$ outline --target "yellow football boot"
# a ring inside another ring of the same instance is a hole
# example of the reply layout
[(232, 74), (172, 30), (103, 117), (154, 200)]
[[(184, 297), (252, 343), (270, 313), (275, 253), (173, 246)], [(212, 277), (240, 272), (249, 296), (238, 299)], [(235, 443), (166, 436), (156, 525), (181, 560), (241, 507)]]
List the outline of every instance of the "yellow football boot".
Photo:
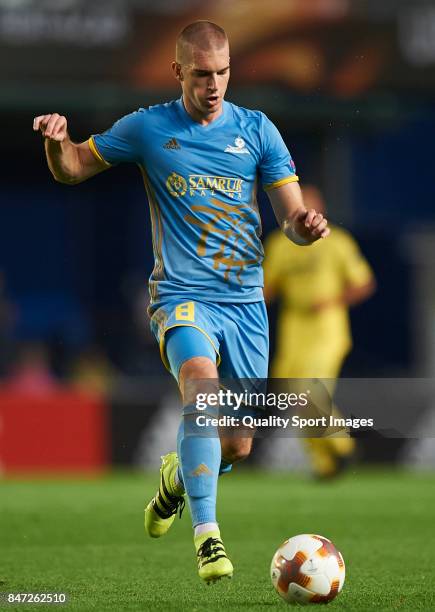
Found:
[(233, 575), (233, 565), (227, 556), (221, 539), (219, 530), (215, 530), (198, 535), (194, 538), (194, 542), (196, 550), (199, 576), (208, 584), (215, 582), (223, 578), (231, 578)]
[(156, 494), (147, 506), (145, 510), (145, 521), (144, 519), (145, 530), (150, 537), (157, 538), (166, 534), (173, 522), (178, 511), (180, 518), (185, 505), (184, 492), (181, 486), (175, 483), (175, 475), (178, 468), (178, 458), (176, 452), (172, 452), (162, 457), (162, 464), (160, 470), (160, 484), (159, 489)]

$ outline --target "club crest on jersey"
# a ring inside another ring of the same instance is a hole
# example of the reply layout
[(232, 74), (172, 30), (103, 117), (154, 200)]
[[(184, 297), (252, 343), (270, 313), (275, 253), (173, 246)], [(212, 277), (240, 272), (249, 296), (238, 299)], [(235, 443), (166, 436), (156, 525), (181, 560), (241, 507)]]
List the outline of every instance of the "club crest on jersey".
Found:
[(187, 183), (185, 179), (181, 176), (173, 172), (168, 178), (166, 182), (166, 186), (170, 194), (174, 197), (178, 197), (182, 196), (186, 193), (187, 189)]
[(239, 136), (237, 137), (236, 137), (234, 141), (234, 145), (227, 145), (227, 146), (224, 151), (225, 152), (240, 154), (250, 154), (250, 152), (246, 147), (245, 141)]

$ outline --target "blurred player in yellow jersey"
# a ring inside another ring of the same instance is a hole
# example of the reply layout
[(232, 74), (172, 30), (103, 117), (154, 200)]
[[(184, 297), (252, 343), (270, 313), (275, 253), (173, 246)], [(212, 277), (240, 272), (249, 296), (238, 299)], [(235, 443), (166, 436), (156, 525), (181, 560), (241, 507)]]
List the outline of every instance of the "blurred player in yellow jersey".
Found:
[[(277, 328), (276, 350), (271, 368), (271, 376), (275, 378), (328, 378), (328, 389), (332, 395), (344, 360), (352, 345), (348, 308), (365, 300), (374, 293), (376, 282), (372, 271), (352, 236), (342, 228), (332, 225), (329, 240), (321, 240), (308, 247), (301, 248), (288, 241), (282, 232), (273, 231), (265, 242), (264, 289), (266, 303), (278, 298), (280, 305)], [(340, 437), (311, 438), (304, 440), (315, 475), (325, 478), (336, 475), (355, 451), (355, 440), (340, 433)], [(303, 190), (304, 205), (309, 209), (313, 208), (321, 213), (325, 213), (325, 204), (321, 192), (315, 186), (306, 186)]]

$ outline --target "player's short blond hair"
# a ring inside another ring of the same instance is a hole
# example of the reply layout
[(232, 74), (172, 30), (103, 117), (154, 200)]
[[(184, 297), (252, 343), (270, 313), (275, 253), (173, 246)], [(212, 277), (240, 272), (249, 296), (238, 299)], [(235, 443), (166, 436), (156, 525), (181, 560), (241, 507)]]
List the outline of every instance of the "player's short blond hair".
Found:
[(181, 64), (185, 64), (192, 55), (192, 48), (195, 47), (205, 51), (213, 49), (220, 49), (228, 43), (228, 38), (223, 28), (212, 22), (204, 20), (199, 20), (187, 25), (178, 35), (176, 41), (176, 61)]

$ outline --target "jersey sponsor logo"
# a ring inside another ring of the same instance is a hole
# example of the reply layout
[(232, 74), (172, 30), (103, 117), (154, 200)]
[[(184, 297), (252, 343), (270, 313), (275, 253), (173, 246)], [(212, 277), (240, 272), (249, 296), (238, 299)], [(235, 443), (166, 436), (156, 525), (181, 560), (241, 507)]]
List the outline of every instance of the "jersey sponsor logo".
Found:
[(209, 175), (190, 174), (187, 181), (181, 176), (174, 172), (168, 177), (166, 183), (167, 189), (172, 196), (177, 197), (183, 196), (188, 190), (190, 196), (199, 196), (203, 197), (218, 194), (224, 194), (233, 199), (242, 200), (242, 191), (243, 179), (235, 177), (229, 177)]
[(201, 195), (199, 196), (213, 195), (217, 193), (223, 193), (232, 198), (236, 197), (241, 200), (242, 190), (242, 186), (243, 180), (236, 177), (227, 177), (208, 175), (189, 175), (189, 189), (190, 195)]
[(237, 137), (236, 137), (234, 141), (234, 145), (229, 145), (225, 148), (224, 152), (239, 154), (250, 154), (250, 152), (246, 147), (245, 141), (239, 136)]
[(166, 182), (166, 186), (170, 194), (174, 197), (181, 197), (186, 193), (187, 189), (187, 183), (185, 179), (181, 176), (173, 172), (168, 178)]
[(176, 139), (173, 137), (167, 142), (163, 145), (164, 148), (170, 150), (177, 150), (181, 149), (181, 147)]

